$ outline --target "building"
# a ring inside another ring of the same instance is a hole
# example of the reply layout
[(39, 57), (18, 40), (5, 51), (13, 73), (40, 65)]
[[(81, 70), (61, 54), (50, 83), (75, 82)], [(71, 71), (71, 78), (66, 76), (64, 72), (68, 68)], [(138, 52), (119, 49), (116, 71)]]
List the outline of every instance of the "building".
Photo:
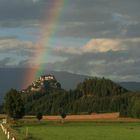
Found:
[(57, 82), (54, 75), (50, 74), (46, 75), (43, 75), (39, 77), (40, 78), (36, 80), (26, 89), (21, 91), (22, 93), (31, 92), (29, 91), (37, 92), (45, 88), (45, 82), (48, 81), (49, 81), (49, 85), (53, 88), (57, 88), (57, 83), (56, 85)]
[(42, 81), (55, 80), (55, 79), (54, 75), (51, 74), (47, 75), (42, 75), (40, 78), (41, 82)]

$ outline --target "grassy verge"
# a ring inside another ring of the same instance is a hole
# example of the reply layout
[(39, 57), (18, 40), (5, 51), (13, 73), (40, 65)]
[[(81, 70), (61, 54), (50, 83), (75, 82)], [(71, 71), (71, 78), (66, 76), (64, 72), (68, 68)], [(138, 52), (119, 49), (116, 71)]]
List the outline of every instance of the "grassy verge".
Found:
[(3, 132), (1, 128), (0, 129), (0, 140), (7, 140), (6, 137), (6, 136)]

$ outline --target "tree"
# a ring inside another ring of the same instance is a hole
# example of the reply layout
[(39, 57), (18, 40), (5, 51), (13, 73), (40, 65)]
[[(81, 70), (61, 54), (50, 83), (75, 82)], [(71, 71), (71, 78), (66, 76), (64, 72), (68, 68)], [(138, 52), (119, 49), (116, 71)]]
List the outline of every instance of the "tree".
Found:
[(56, 84), (57, 88), (61, 89), (61, 85), (58, 81)]
[(64, 113), (62, 113), (61, 116), (64, 120), (66, 118), (66, 114)]
[(67, 116), (66, 113), (63, 112), (61, 113), (62, 123), (64, 123), (64, 120), (66, 117)]
[(140, 99), (136, 99), (132, 107), (131, 113), (134, 118), (140, 118)]
[(17, 90), (13, 89), (12, 89), (6, 94), (4, 104), (4, 109), (7, 115), (15, 120), (17, 119), (21, 119), (24, 115), (24, 105), (23, 101), (21, 97), (21, 95)]
[(36, 118), (40, 121), (41, 120), (43, 116), (41, 112), (38, 112), (36, 116)]
[(3, 107), (4, 106), (0, 105), (0, 114), (3, 114)]

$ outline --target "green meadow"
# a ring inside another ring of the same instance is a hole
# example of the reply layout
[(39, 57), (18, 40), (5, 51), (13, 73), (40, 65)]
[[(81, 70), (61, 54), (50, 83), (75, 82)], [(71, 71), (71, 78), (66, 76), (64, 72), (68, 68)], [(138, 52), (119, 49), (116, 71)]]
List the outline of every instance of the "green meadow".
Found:
[(66, 122), (63, 124), (56, 122), (45, 122), (47, 123), (33, 124), (24, 125), (14, 128), (18, 133), (20, 140), (23, 140), (26, 134), (28, 135), (29, 139), (38, 140), (139, 140), (140, 138), (140, 123), (105, 123), (85, 122)]
[(1, 127), (0, 129), (0, 140), (7, 140), (5, 134), (3, 133)]

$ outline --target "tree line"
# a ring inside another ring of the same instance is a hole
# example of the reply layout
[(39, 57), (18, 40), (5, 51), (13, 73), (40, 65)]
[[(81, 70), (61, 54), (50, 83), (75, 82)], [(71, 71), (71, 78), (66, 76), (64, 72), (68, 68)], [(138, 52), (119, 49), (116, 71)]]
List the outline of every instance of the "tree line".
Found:
[[(85, 79), (83, 82), (79, 83), (75, 89), (67, 91), (63, 89), (58, 89), (50, 88), (44, 92), (39, 91), (41, 92), (22, 93), (18, 91), (14, 90), (8, 92), (5, 97), (5, 110), (7, 110), (7, 107), (11, 107), (12, 106), (7, 106), (8, 102), (12, 105), (12, 104), (15, 100), (20, 102), (21, 104), (21, 108), (18, 104), (19, 108), (17, 110), (20, 108), (24, 114), (33, 115), (38, 114), (36, 113), (40, 112), (45, 115), (60, 115), (61, 112), (68, 114), (85, 114), (109, 112), (120, 112), (121, 116), (127, 117), (131, 117), (140, 118), (140, 92), (131, 92), (108, 79), (102, 78), (93, 78), (91, 79)], [(16, 92), (21, 97), (18, 97), (14, 95), (13, 101), (9, 101), (10, 95), (15, 93)]]

